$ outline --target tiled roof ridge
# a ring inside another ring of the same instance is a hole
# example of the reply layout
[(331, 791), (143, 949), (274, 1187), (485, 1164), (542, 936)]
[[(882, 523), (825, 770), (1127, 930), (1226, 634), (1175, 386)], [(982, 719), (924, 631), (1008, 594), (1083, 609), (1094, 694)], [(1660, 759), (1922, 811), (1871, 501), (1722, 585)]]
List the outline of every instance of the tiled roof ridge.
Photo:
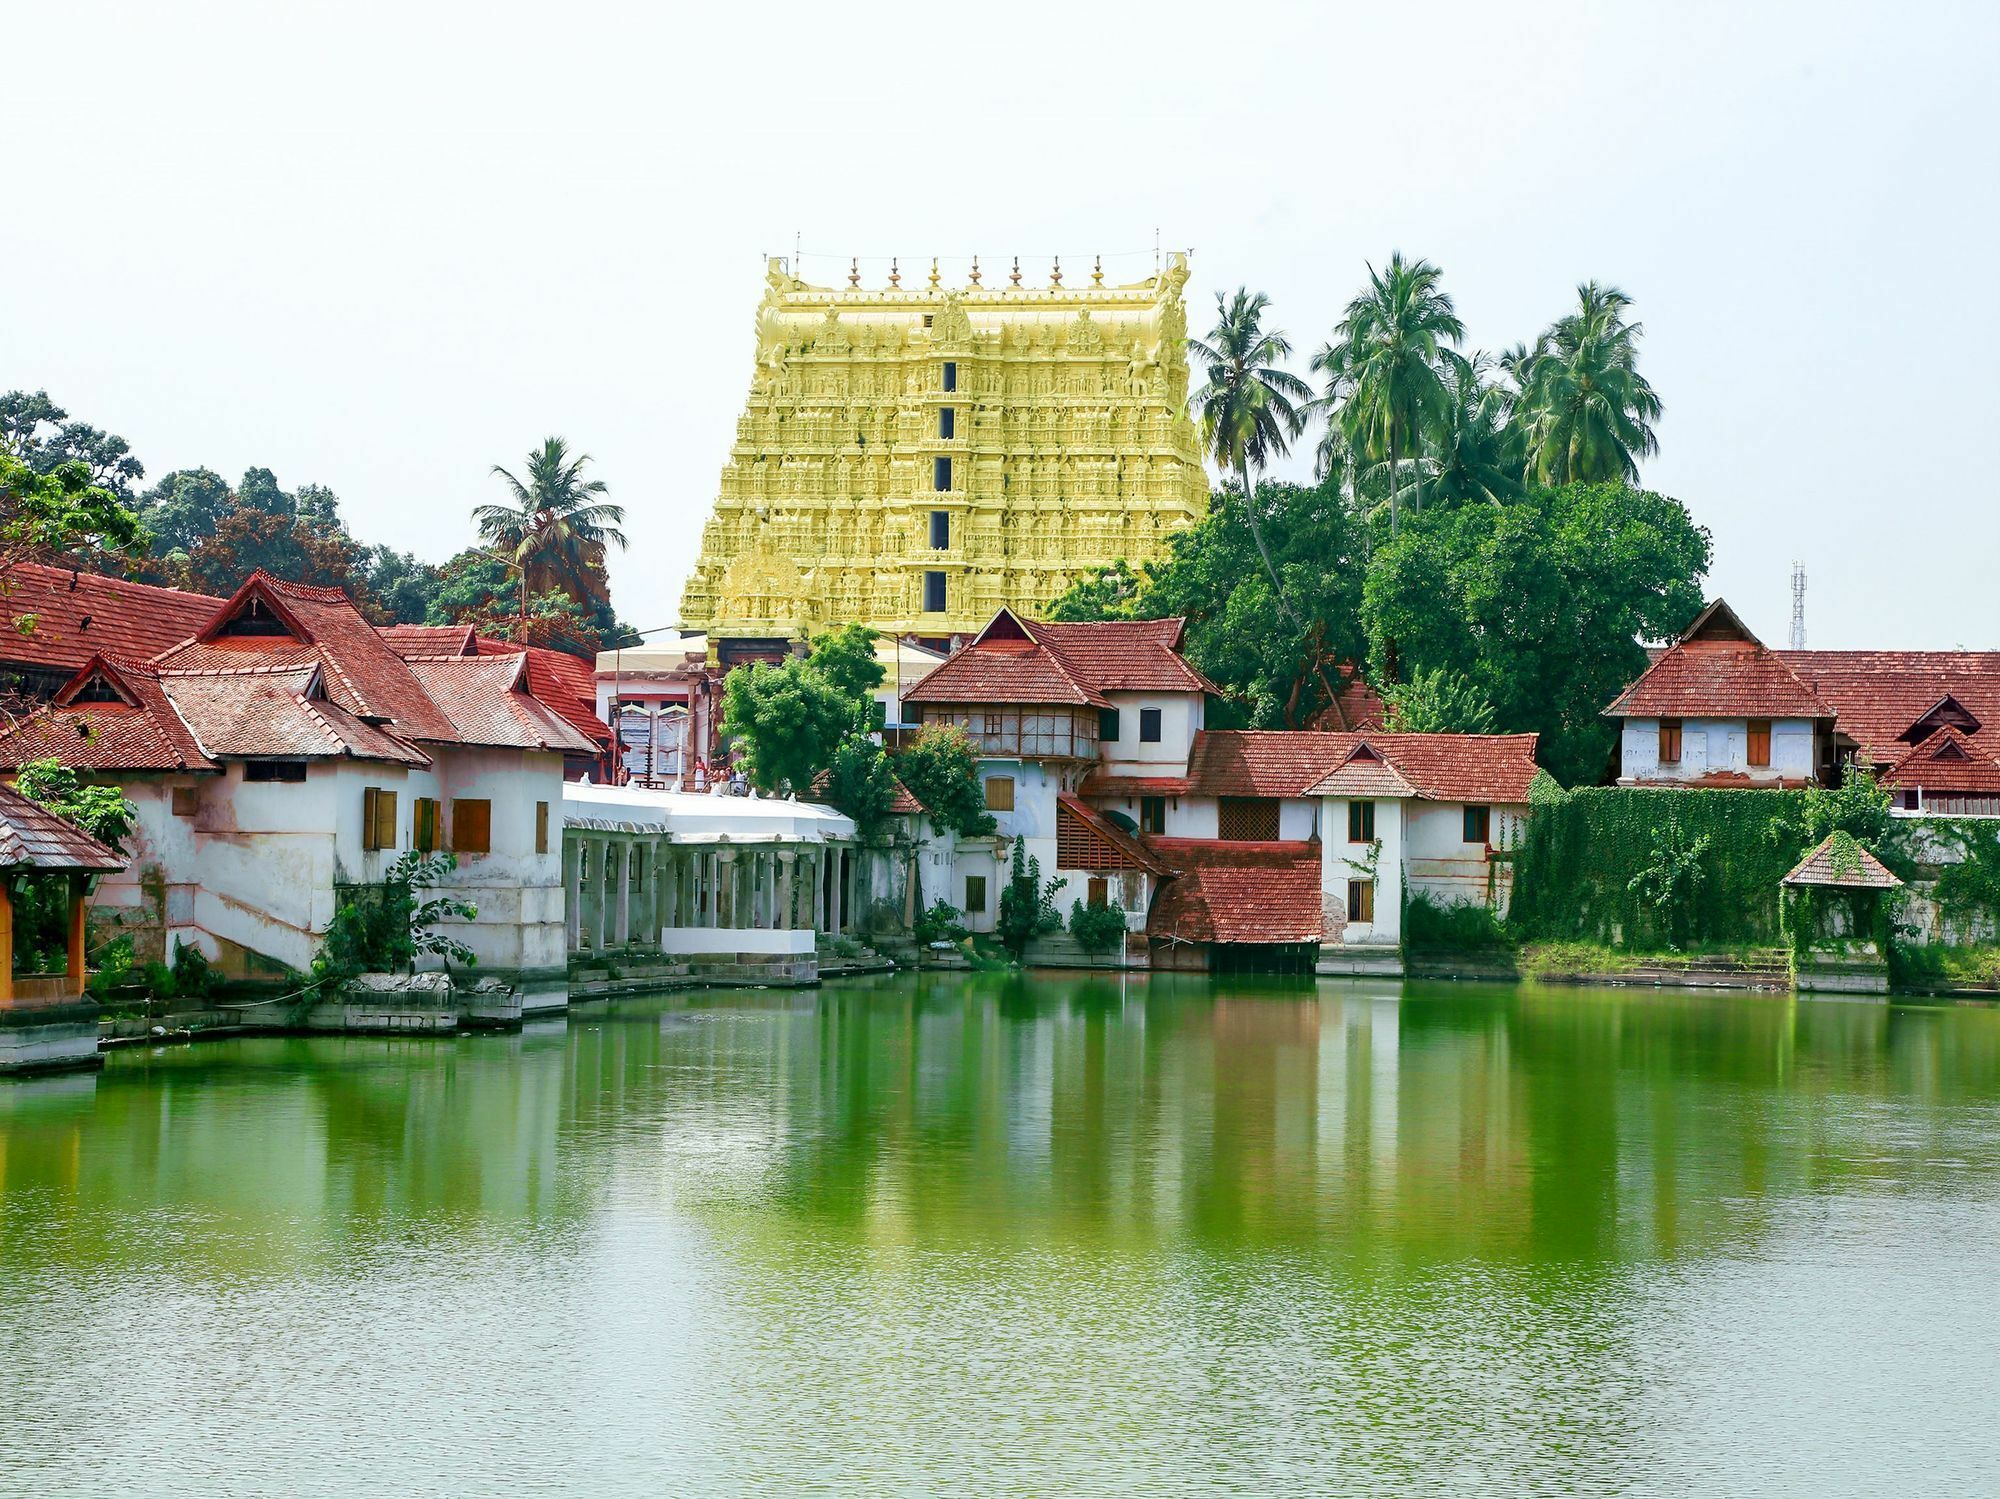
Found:
[(86, 568), (22, 560), (9, 569), (9, 576), (32, 575), (64, 576), (94, 579), (121, 589), (135, 589), (157, 594), (172, 595), (178, 599), (202, 601), (217, 604), (225, 602), (223, 598), (190, 590), (123, 577)]
[(335, 755), (351, 755), (351, 748), (317, 704), (301, 692), (293, 695), (305, 714), (318, 726), (335, 748)]

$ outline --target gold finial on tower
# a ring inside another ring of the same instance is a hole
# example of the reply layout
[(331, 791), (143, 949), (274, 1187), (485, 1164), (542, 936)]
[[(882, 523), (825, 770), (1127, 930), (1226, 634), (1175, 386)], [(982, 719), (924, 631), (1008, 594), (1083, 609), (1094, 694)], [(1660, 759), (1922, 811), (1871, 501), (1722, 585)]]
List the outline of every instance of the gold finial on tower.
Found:
[(1103, 276), (1101, 262), (1101, 255), (1097, 255), (1094, 259), (1094, 263), (1092, 275), (1092, 283), (1094, 287), (1103, 287)]
[(1051, 282), (1052, 287), (1059, 288), (1062, 283), (1062, 275), (1059, 256), (1055, 256), (1053, 264)]
[(930, 288), (934, 290), (940, 286), (940, 277), (938, 257), (933, 257), (928, 279)]
[(889, 277), (889, 285), (893, 288), (900, 288), (899, 259), (892, 255), (892, 265)]
[(858, 257), (851, 257), (849, 278), (850, 288), (858, 288), (860, 278), (858, 270)]
[(969, 278), (971, 286), (978, 287), (981, 282), (981, 274), (977, 255), (973, 257)]
[(1015, 287), (1020, 286), (1021, 276), (1019, 266), (1019, 258), (1017, 254), (1013, 259), (1012, 269), (1010, 273), (1010, 280)]

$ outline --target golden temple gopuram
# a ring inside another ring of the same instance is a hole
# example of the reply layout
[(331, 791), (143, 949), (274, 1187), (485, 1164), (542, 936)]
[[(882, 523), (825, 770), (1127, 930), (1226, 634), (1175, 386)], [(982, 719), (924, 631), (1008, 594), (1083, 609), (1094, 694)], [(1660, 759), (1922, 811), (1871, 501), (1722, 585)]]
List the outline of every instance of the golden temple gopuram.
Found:
[(730, 642), (793, 640), (856, 620), (888, 633), (934, 640), (977, 631), (1003, 604), (1038, 614), (1079, 575), (1122, 558), (1139, 565), (1163, 554), (1170, 536), (1204, 514), (1208, 491), (1196, 429), (1186, 415), (1185, 254), (1170, 255), (1162, 271), (1137, 283), (1063, 286), (1058, 262), (1047, 286), (1022, 286), (1018, 263), (1002, 285), (985, 285), (975, 259), (967, 286), (942, 289), (934, 261), (926, 287), (905, 289), (895, 269), (886, 288), (810, 286), (773, 258), (756, 323), (756, 364), (744, 413), (681, 610), (683, 626)]

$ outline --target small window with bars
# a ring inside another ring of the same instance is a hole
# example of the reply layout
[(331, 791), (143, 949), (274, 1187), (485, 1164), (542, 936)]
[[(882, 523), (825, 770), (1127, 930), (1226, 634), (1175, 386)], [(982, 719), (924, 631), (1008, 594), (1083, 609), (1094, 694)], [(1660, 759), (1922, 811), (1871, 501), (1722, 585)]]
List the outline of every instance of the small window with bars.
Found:
[(1218, 804), (1218, 838), (1222, 841), (1274, 841), (1278, 838), (1279, 804), (1275, 798), (1222, 797)]

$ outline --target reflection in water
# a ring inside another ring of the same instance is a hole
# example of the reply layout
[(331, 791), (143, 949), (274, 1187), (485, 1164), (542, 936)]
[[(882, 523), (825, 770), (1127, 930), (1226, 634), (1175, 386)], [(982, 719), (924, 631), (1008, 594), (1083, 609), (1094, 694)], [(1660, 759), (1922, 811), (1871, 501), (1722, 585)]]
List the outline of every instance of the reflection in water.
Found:
[[(116, 1055), (102, 1075), (0, 1088), (0, 1451), (0, 1492), (465, 1493), (535, 1478), (554, 1492), (1085, 1491), (1830, 1493), (1895, 1487), (1914, 1442), (1939, 1488), (1995, 1478), (1976, 1401), (1996, 1320), (1986, 1288), (2000, 1262), (2000, 1014), (1659, 992), (995, 974), (853, 982), (808, 993), (709, 994), (457, 1042), (268, 1039)], [(110, 1420), (76, 1445), (79, 1390)]]

